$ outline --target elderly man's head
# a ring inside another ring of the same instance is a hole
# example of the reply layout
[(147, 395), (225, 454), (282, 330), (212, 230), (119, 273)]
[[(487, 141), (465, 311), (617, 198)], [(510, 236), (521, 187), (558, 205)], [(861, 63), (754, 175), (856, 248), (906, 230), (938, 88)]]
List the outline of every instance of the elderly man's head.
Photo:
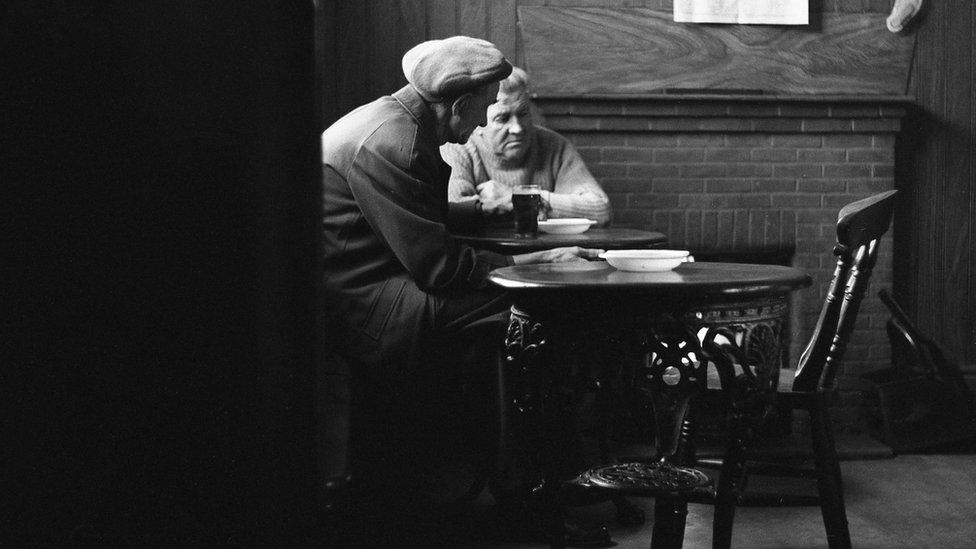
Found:
[(532, 118), (528, 76), (524, 70), (515, 67), (510, 75), (500, 85), (496, 102), (488, 107), (485, 134), (495, 153), (507, 162), (519, 162), (526, 157), (530, 149), (534, 132), (534, 123)]
[(508, 76), (513, 68), (494, 45), (487, 41), (463, 36), (456, 36), (442, 40), (432, 40), (417, 45), (405, 54), (402, 61), (403, 72), (409, 82), (425, 100), (433, 105), (438, 117), (438, 134), (442, 141), (465, 143), (475, 128), (486, 123), (486, 107), (493, 101), (498, 87), (497, 82)]
[(449, 132), (447, 136), (447, 141), (464, 144), (477, 127), (485, 126), (487, 121), (486, 111), (498, 89), (498, 83), (493, 83), (486, 86), (481, 87), (474, 91), (463, 95), (454, 100), (451, 105), (451, 116), (448, 121)]

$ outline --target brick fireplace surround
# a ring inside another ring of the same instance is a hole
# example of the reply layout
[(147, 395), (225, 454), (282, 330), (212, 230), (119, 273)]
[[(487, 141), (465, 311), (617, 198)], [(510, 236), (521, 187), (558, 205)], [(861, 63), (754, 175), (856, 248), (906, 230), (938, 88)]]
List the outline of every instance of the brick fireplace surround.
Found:
[[(706, 256), (716, 253), (781, 258), (813, 276), (813, 286), (794, 295), (791, 307), (791, 360), (794, 364), (815, 325), (836, 262), (832, 254), (837, 213), (844, 204), (894, 187), (894, 143), (908, 104), (906, 97), (838, 96), (769, 96), (660, 94), (643, 96), (536, 97), (545, 125), (570, 138), (613, 201), (614, 225), (661, 231), (669, 236), (669, 247), (690, 249)], [(839, 374), (842, 399), (835, 420), (843, 427), (860, 431), (862, 393), (870, 387), (859, 375), (889, 365), (890, 350), (885, 331), (888, 313), (876, 295), (878, 289), (892, 285), (892, 231), (885, 237), (869, 290)]]

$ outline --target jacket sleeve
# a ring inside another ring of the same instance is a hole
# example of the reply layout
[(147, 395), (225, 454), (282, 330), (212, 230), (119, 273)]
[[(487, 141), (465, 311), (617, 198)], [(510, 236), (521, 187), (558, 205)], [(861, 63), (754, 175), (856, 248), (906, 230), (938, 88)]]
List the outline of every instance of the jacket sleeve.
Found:
[(446, 223), (450, 231), (466, 232), (464, 231), (473, 232), (482, 229), (485, 225), (485, 216), (481, 213), (480, 200), (470, 200), (461, 202), (448, 202), (447, 221)]
[(390, 160), (392, 155), (387, 151), (381, 152), (368, 142), (361, 146), (346, 176), (354, 196), (366, 220), (401, 263), (422, 290), (433, 293), (451, 292), (470, 288), (477, 289), (487, 286), (487, 273), (496, 268), (512, 264), (511, 257), (472, 248), (455, 239), (448, 231), (446, 225), (447, 206), (443, 182), (438, 182), (435, 174), (428, 174)]

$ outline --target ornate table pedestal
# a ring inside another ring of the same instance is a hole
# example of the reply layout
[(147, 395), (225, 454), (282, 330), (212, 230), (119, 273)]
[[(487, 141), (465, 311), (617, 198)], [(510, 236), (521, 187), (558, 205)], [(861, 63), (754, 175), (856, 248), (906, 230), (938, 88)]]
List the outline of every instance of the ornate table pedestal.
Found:
[[(681, 547), (689, 492), (711, 485), (711, 480), (702, 472), (681, 465), (693, 456), (691, 402), (706, 388), (709, 376), (718, 381), (728, 397), (734, 423), (744, 431), (773, 404), (782, 360), (788, 290), (810, 283), (807, 276), (791, 268), (757, 265), (749, 274), (702, 263), (670, 273), (627, 273), (585, 268), (543, 271), (534, 286), (517, 288), (506, 340), (507, 358), (517, 388), (513, 400), (521, 419), (531, 426), (536, 457), (542, 473), (538, 493), (552, 504), (553, 546), (561, 544), (557, 536), (560, 482), (552, 466), (556, 462), (553, 418), (558, 417), (560, 389), (584, 381), (596, 387), (605, 385), (607, 372), (570, 372), (566, 364), (593, 347), (615, 348), (623, 359), (614, 372), (646, 396), (653, 405), (657, 452), (634, 463), (612, 465), (589, 470), (566, 486), (658, 498), (652, 547)], [(724, 282), (716, 286), (701, 285), (701, 274)], [(768, 279), (759, 284), (754, 277), (765, 274)], [(502, 269), (495, 273), (514, 279)]]

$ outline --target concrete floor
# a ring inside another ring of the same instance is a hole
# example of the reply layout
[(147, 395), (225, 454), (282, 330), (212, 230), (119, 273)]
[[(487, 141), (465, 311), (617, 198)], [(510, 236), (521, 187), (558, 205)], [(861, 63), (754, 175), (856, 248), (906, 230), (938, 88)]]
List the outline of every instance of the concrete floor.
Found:
[[(976, 455), (905, 455), (892, 458), (843, 462), (848, 519), (855, 548), (976, 548)], [(512, 540), (512, 535), (493, 517), (491, 496), (483, 492), (474, 503), (452, 510), (452, 518), (444, 518), (434, 524), (415, 524), (414, 537), (403, 531), (390, 537), (354, 545), (364, 547), (422, 546), (429, 547), (521, 549), (542, 548), (547, 544)], [(827, 547), (819, 507), (774, 508), (753, 507), (738, 509), (732, 547), (753, 548), (808, 548)], [(647, 548), (650, 541), (650, 523), (638, 528), (625, 528), (614, 525), (614, 506), (606, 504), (570, 509), (571, 515), (585, 521), (604, 523), (610, 528), (616, 549)], [(711, 547), (711, 506), (691, 504), (689, 512), (684, 546), (688, 548)], [(634, 499), (650, 518), (653, 514), (653, 501)]]

